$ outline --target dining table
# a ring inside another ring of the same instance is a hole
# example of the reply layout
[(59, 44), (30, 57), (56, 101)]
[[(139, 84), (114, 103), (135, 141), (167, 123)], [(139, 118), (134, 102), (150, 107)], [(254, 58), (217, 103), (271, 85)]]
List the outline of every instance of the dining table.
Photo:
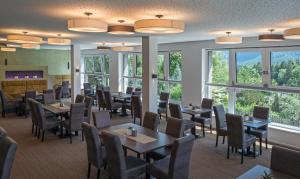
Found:
[[(105, 128), (99, 129), (99, 133), (100, 137), (103, 131), (119, 136), (120, 139), (122, 144), (123, 148), (130, 150), (138, 154), (138, 156), (142, 154), (145, 154), (147, 163), (150, 163), (150, 152), (157, 149), (172, 145), (175, 142), (176, 138), (161, 132), (152, 130), (132, 123), (126, 123), (124, 124), (116, 125)], [(137, 130), (137, 134), (135, 137), (131, 136), (128, 132), (129, 128), (133, 128)], [(150, 178), (149, 177), (148, 173), (146, 178)]]
[(131, 97), (133, 95), (129, 94), (120, 92), (113, 92), (112, 95), (113, 100), (116, 101), (120, 101), (122, 104), (122, 111), (121, 116), (128, 116), (126, 109), (126, 105), (129, 101), (130, 103)]
[(236, 178), (237, 179), (263, 179), (263, 176), (268, 175), (272, 176), (275, 179), (296, 179), (296, 177), (290, 176), (280, 172), (274, 170), (264, 166), (260, 165), (257, 165), (255, 166), (244, 173)]
[[(202, 115), (200, 114), (205, 113), (212, 112), (212, 109), (202, 108), (199, 106), (187, 106), (189, 107), (185, 107), (181, 108), (181, 112), (186, 114), (191, 115), (191, 117), (190, 121), (194, 121), (193, 120), (196, 115)], [(191, 133), (197, 138), (199, 138), (200, 134), (199, 135), (196, 131), (196, 125), (192, 128), (191, 129)]]

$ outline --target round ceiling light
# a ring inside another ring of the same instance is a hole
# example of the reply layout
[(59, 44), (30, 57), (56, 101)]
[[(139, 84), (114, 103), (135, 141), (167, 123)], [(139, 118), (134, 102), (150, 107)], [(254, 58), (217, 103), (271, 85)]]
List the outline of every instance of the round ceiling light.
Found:
[(218, 37), (215, 39), (215, 43), (218, 44), (238, 44), (242, 43), (242, 38), (240, 37), (234, 37), (230, 36), (231, 32), (226, 32), (227, 36)]
[(284, 38), (289, 39), (300, 39), (300, 27), (296, 28), (294, 28), (285, 30), (284, 33)]
[[(70, 39), (62, 38), (48, 38), (48, 44), (53, 45), (69, 45), (71, 44), (71, 40)], [(61, 37), (61, 34), (58, 34), (58, 37)]]
[(140, 33), (159, 34), (168, 34), (179, 33), (184, 32), (185, 26), (184, 22), (183, 21), (168, 19), (160, 19), (164, 16), (162, 15), (156, 15), (157, 19), (145, 19), (139, 20), (135, 22), (134, 27), (135, 31)]
[(123, 52), (127, 52), (134, 51), (134, 47), (129, 46), (125, 46), (125, 43), (122, 43), (122, 46), (118, 46), (110, 48), (114, 51)]
[(28, 49), (40, 49), (40, 45), (36, 44), (23, 44), (22, 43), (21, 48)]
[(15, 52), (16, 50), (16, 48), (7, 47), (3, 47), (2, 46), (1, 51), (10, 52)]
[(270, 34), (263, 34), (258, 36), (258, 39), (261, 41), (271, 42), (274, 41), (281, 41), (285, 40), (283, 35), (279, 34), (273, 34), (274, 30), (275, 29), (270, 29), (269, 32), (270, 30)]
[[(113, 26), (109, 26), (108, 29), (108, 33), (116, 35), (130, 35), (135, 33), (134, 28), (133, 26), (121, 25), (111, 25)], [(126, 21), (122, 20), (118, 20), (119, 23), (123, 23)]]
[(86, 14), (87, 18), (77, 18), (68, 20), (68, 29), (72, 31), (85, 32), (107, 32), (107, 27), (108, 27), (107, 23), (104, 22), (100, 20), (96, 19), (91, 19), (90, 16), (93, 15), (93, 14), (89, 12), (85, 12), (85, 16)]
[(18, 43), (39, 44), (43, 43), (43, 39), (40, 37), (25, 35), (29, 32), (24, 32), (23, 31), (24, 35), (8, 35), (7, 37), (7, 41), (9, 42)]

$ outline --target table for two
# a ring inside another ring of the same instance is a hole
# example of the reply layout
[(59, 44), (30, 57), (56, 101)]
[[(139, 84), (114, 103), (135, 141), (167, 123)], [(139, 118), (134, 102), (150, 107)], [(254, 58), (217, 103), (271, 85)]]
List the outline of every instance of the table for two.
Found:
[(131, 94), (121, 93), (112, 93), (112, 96), (114, 101), (118, 101), (122, 102), (123, 106), (122, 104), (122, 112), (121, 116), (126, 116), (128, 115), (126, 109), (126, 105), (131, 99), (132, 94), (131, 96)]

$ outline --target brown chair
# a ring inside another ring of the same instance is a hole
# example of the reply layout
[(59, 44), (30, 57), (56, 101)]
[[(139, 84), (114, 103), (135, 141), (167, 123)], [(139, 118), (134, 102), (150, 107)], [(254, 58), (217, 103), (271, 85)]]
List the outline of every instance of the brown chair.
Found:
[(29, 113), (29, 107), (28, 100), (29, 98), (34, 99), (36, 99), (36, 91), (26, 91), (25, 94), (24, 100), (22, 104), (22, 108), (21, 106), (23, 112), (25, 116), (26, 118)]
[(14, 112), (15, 113), (17, 112), (17, 108), (18, 104), (20, 101), (14, 100), (7, 100), (7, 97), (6, 99), (5, 95), (2, 90), (0, 90), (0, 94), (1, 106), (2, 117), (5, 118), (6, 114), (6, 113), (10, 113)]
[(140, 120), (140, 125), (142, 125), (142, 104), (140, 96), (132, 96), (131, 99), (132, 111), (134, 123), (136, 122), (136, 118), (139, 118)]
[(43, 96), (43, 103), (46, 104), (52, 104), (56, 103), (56, 101), (53, 93), (44, 93)]
[(216, 148), (218, 145), (218, 140), (219, 136), (223, 136), (223, 145), (225, 141), (225, 139), (226, 135), (227, 137), (227, 133), (226, 116), (225, 111), (223, 105), (218, 105), (213, 107), (215, 115), (216, 125)]
[(82, 95), (77, 95), (75, 99), (75, 103), (83, 103), (84, 101), (84, 96)]
[[(257, 129), (251, 129), (249, 133), (250, 134), (254, 135), (259, 139), (260, 145), (260, 156), (262, 153), (262, 138), (266, 139), (265, 140), (266, 150), (268, 147), (268, 125), (267, 125)], [(269, 108), (256, 106), (255, 105), (253, 113), (253, 117), (258, 118), (262, 120), (268, 120), (269, 118)]]
[(97, 111), (99, 112), (94, 112), (92, 113), (93, 117), (93, 121), (96, 128), (99, 129), (105, 128), (111, 126), (111, 121), (110, 112), (108, 111)]
[(50, 94), (54, 94), (54, 90), (52, 89), (46, 89), (48, 90), (43, 90), (43, 94), (47, 94), (45, 93)]
[(84, 122), (91, 124), (90, 123), (91, 115), (92, 111), (92, 107), (93, 99), (92, 97), (86, 96), (84, 100), (85, 108), (84, 118)]
[(255, 136), (248, 134), (247, 135), (244, 131), (243, 119), (242, 116), (239, 115), (229, 114), (227, 112), (226, 117), (227, 124), (228, 138), (227, 157), (228, 160), (229, 158), (229, 151), (230, 147), (238, 149), (241, 149), (241, 164), (243, 164), (243, 160), (245, 148), (247, 148), (253, 145), (254, 153), (253, 151), (253, 156), (255, 159), (256, 155), (256, 149), (255, 144), (256, 140)]
[(62, 94), (62, 88), (63, 87), (59, 86), (55, 89), (55, 99), (57, 100), (61, 100)]
[(158, 114), (151, 112), (145, 112), (143, 122), (143, 127), (150, 129), (154, 131), (157, 131), (158, 130), (159, 118)]
[(168, 107), (169, 97), (169, 93), (165, 92), (161, 92), (160, 97), (160, 99), (158, 107), (158, 113), (160, 117), (161, 120), (161, 115), (163, 112), (166, 116), (166, 120), (168, 117)]
[(97, 90), (96, 95), (97, 93), (97, 97), (99, 110), (102, 108), (104, 111), (106, 107), (105, 99), (104, 95), (103, 90)]
[[(208, 125), (209, 125), (211, 134), (212, 132), (212, 112), (205, 112), (207, 113), (203, 113), (199, 116), (193, 118), (192, 120), (196, 122), (201, 124), (203, 135), (204, 138), (205, 136), (205, 126)], [(210, 109), (212, 109), (213, 105), (213, 100), (211, 99), (203, 98), (201, 105), (201, 108)]]
[(132, 94), (134, 90), (134, 88), (132, 87), (127, 87), (126, 92), (126, 94)]
[[(111, 93), (110, 91), (104, 91), (104, 94), (106, 106), (106, 110), (108, 110), (112, 112), (115, 111), (122, 107), (123, 105), (123, 104), (119, 102), (115, 102), (112, 100)], [(112, 115), (112, 114), (111, 112), (111, 117)]]

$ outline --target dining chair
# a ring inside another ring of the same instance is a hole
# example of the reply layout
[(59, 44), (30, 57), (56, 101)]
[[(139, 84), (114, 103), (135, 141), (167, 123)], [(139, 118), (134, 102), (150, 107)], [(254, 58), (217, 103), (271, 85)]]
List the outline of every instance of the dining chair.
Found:
[[(250, 134), (254, 135), (259, 139), (260, 147), (260, 156), (262, 153), (262, 140), (264, 137), (265, 141), (265, 146), (267, 150), (268, 146), (268, 125), (261, 127), (257, 129), (251, 129), (249, 133)], [(254, 118), (258, 118), (262, 120), (268, 120), (269, 118), (269, 108), (257, 106), (254, 107), (253, 116)]]
[(243, 121), (244, 123), (242, 116), (238, 115), (232, 114), (227, 113), (226, 116), (228, 138), (227, 155), (227, 159), (229, 159), (229, 151), (230, 147), (234, 148), (241, 149), (241, 164), (243, 164), (244, 158), (243, 159), (244, 156), (245, 148), (251, 147), (252, 144), (253, 146), (253, 156), (255, 159), (256, 155), (256, 145), (255, 147), (256, 137), (253, 135), (251, 135), (244, 132), (244, 128)]
[(140, 125), (142, 125), (142, 102), (140, 96), (132, 96), (131, 99), (131, 103), (132, 107), (131, 105), (132, 110), (134, 125), (136, 121), (136, 118), (139, 118), (140, 120)]
[(33, 103), (34, 108), (36, 113), (36, 115), (38, 122), (38, 137), (40, 137), (40, 130), (42, 133), (41, 139), (42, 143), (44, 141), (45, 131), (49, 129), (57, 128), (60, 124), (60, 123), (59, 119), (54, 116), (48, 117), (46, 117), (45, 112), (43, 108), (41, 103), (37, 101), (32, 101)]
[[(186, 119), (183, 118), (183, 115), (181, 111), (181, 106), (179, 104), (173, 103), (169, 103), (169, 106), (170, 116), (174, 118), (180, 119), (184, 121), (184, 129), (185, 131), (190, 129), (195, 128), (195, 122), (190, 120)], [(168, 121), (171, 118), (167, 118)]]
[(92, 113), (94, 125), (97, 129), (100, 129), (105, 128), (111, 126), (111, 121), (110, 112), (108, 111), (97, 111)]
[(111, 114), (112, 117), (112, 112), (115, 111), (122, 107), (123, 104), (119, 102), (115, 102), (112, 100), (111, 93), (110, 91), (104, 91), (104, 94), (106, 106), (106, 110), (107, 110), (111, 111), (110, 115)]
[(17, 108), (19, 101), (15, 100), (8, 100), (5, 95), (3, 91), (1, 89), (0, 91), (0, 95), (1, 105), (1, 109), (2, 117), (5, 118), (7, 112), (8, 113), (15, 112), (15, 113), (17, 112)]
[(97, 97), (99, 110), (100, 111), (101, 107), (104, 111), (106, 107), (105, 99), (104, 95), (103, 90), (97, 90), (96, 95), (97, 93)]
[(88, 169), (88, 170), (87, 178), (90, 178), (91, 165), (93, 165), (96, 169), (97, 167), (97, 179), (101, 178), (100, 177), (101, 172), (101, 168), (103, 168), (105, 166), (106, 160), (105, 148), (101, 145), (101, 142), (97, 128), (85, 122), (84, 122), (80, 125), (82, 125), (82, 131), (84, 135), (86, 143), (87, 149)]
[(159, 115), (155, 113), (151, 112), (145, 112), (143, 120), (143, 127), (150, 129), (154, 131), (158, 131), (159, 119)]
[(31, 114), (32, 124), (32, 135), (34, 132), (35, 137), (37, 135), (38, 125), (38, 121), (36, 112), (35, 108), (34, 103), (35, 100), (31, 98), (29, 98), (28, 101), (29, 106), (32, 116)]
[[(205, 136), (205, 126), (208, 125), (209, 125), (211, 134), (212, 132), (212, 113), (211, 111), (209, 112), (202, 113), (200, 116), (196, 116), (193, 118), (193, 122), (194, 121), (201, 124), (203, 135), (204, 138)], [(213, 107), (213, 101), (212, 99), (204, 98), (203, 99), (201, 103), (201, 108), (208, 109), (212, 109)]]
[(45, 89), (47, 90), (43, 90), (43, 94), (47, 94), (45, 93), (49, 94), (53, 94), (54, 96), (54, 90), (52, 89)]
[(10, 179), (11, 173), (11, 171), (15, 157), (17, 149), (17, 143), (11, 138), (7, 136), (6, 131), (2, 128), (0, 126), (0, 147), (1, 145), (0, 154), (0, 178), (3, 179)]
[[(84, 122), (84, 118), (85, 104), (83, 103), (74, 103), (76, 104), (71, 104), (70, 115), (70, 116), (69, 120), (67, 120), (63, 121), (63, 125), (66, 129), (66, 132), (69, 133), (70, 141), (71, 145), (72, 143), (72, 132), (78, 133), (77, 132), (82, 130), (81, 125), (82, 122)], [(82, 140), (84, 140), (83, 137), (83, 132), (82, 135)]]
[(21, 106), (23, 112), (26, 118), (29, 113), (29, 105), (27, 100), (30, 98), (35, 99), (36, 99), (36, 91), (26, 91), (25, 94), (24, 100)]
[(135, 90), (133, 91), (137, 92), (141, 92), (142, 90), (142, 88), (135, 88)]
[(189, 172), (190, 160), (193, 146), (195, 137), (193, 135), (189, 135), (184, 137), (176, 139), (172, 147), (170, 156), (168, 156), (160, 160), (155, 161), (150, 165), (149, 170), (150, 175), (158, 179), (188, 179), (189, 177)]
[(86, 96), (84, 99), (85, 108), (84, 117), (84, 122), (90, 123), (91, 115), (92, 111), (92, 107), (93, 99), (92, 97)]
[(101, 136), (103, 140), (107, 155), (107, 166), (106, 170), (109, 175), (110, 179), (130, 179), (139, 177), (144, 174), (145, 174), (147, 165), (148, 165), (147, 162), (141, 159), (131, 156), (125, 156), (121, 142), (118, 136), (109, 133), (105, 131), (101, 133)]
[(69, 81), (62, 81), (62, 97), (64, 98), (68, 98), (70, 95), (69, 85)]
[(161, 120), (161, 115), (163, 112), (166, 116), (166, 120), (168, 117), (168, 107), (169, 97), (169, 93), (167, 92), (161, 92), (160, 95), (160, 100), (158, 106), (158, 113), (160, 117)]
[(126, 92), (126, 94), (133, 94), (131, 93), (135, 90), (134, 89), (133, 87), (127, 87)]
[(87, 96), (91, 95), (92, 93), (92, 88), (90, 83), (83, 83), (84, 89), (84, 95)]
[(287, 147), (274, 146), (272, 147), (271, 158), (271, 163), (270, 168), (273, 170), (292, 176), (298, 178), (300, 178), (300, 172), (299, 168), (300, 164), (300, 150), (285, 148)]
[(84, 95), (80, 95), (78, 94), (75, 99), (75, 103), (83, 103), (84, 101), (84, 97), (85, 99)]
[(44, 93), (43, 96), (43, 103), (46, 104), (52, 104), (56, 103), (55, 97), (54, 97), (53, 93)]
[[(166, 134), (175, 138), (180, 138), (183, 136), (184, 132), (184, 121), (180, 119), (170, 117), (168, 121), (167, 122), (166, 130)], [(171, 146), (168, 146), (163, 148), (157, 149), (155, 150), (150, 152), (150, 158), (154, 159), (155, 160), (159, 160), (165, 157), (171, 153)]]
[(55, 99), (57, 100), (61, 100), (62, 94), (62, 87), (61, 86), (57, 86), (59, 87), (55, 88)]
[(215, 116), (216, 124), (216, 147), (218, 146), (218, 142), (219, 136), (223, 136), (223, 145), (225, 142), (225, 138), (227, 135), (227, 131), (226, 118), (225, 111), (223, 105), (217, 105), (213, 107), (214, 112)]

